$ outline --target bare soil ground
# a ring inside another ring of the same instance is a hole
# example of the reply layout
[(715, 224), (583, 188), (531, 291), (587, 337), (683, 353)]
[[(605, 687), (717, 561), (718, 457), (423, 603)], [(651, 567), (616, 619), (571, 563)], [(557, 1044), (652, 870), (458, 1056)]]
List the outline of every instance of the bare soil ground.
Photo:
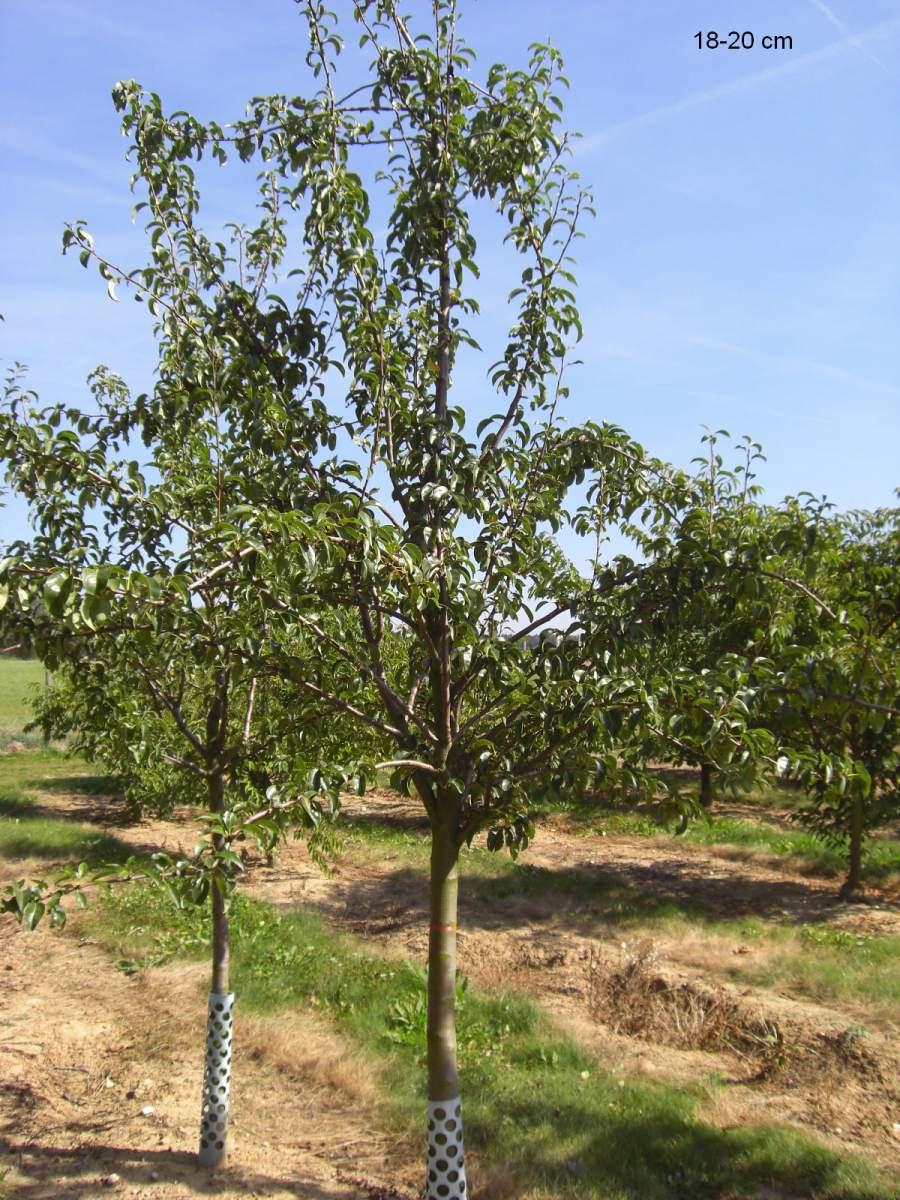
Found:
[[(415, 1159), (415, 1147), (389, 1147), (401, 1163), (388, 1165), (388, 1140), (365, 1121), (376, 1090), (363, 1063), (348, 1060), (346, 1049), (305, 1013), (272, 1023), (248, 1016), (242, 1019), (234, 1073), (233, 1150), (228, 1167), (212, 1176), (195, 1166), (202, 1064), (196, 1052), (204, 1033), (206, 970), (199, 965), (163, 967), (129, 979), (95, 946), (45, 930), (26, 935), (4, 920), (0, 929), (0, 996), (7, 1019), (0, 1043), (0, 1149), (7, 1174), (0, 1194), (37, 1200), (66, 1200), (121, 1195), (173, 1200), (207, 1194), (223, 1200), (251, 1197), (357, 1200), (395, 1195), (382, 1183)], [(372, 1186), (357, 1186), (353, 1180), (364, 1175)]]
[[(268, 1022), (243, 1018), (235, 1060), (235, 1150), (229, 1168), (211, 1181), (192, 1166), (202, 1063), (195, 1061), (206, 978), (202, 968), (178, 964), (127, 978), (94, 946), (47, 932), (20, 934), (5, 918), (0, 921), (0, 998), (10, 1022), (0, 1037), (0, 1149), (13, 1167), (5, 1185), (29, 1200), (126, 1194), (153, 1197), (306, 1197), (329, 1200), (414, 1194), (419, 1147), (391, 1141), (365, 1118), (375, 1089), (363, 1063), (347, 1062), (344, 1047), (305, 1013)], [(529, 991), (609, 1069), (675, 1082), (724, 1078), (702, 1116), (723, 1127), (782, 1120), (888, 1167), (900, 1167), (900, 1064), (890, 1019), (856, 1005), (821, 1005), (771, 989), (724, 982), (737, 957), (769, 952), (708, 934), (702, 923), (645, 941), (618, 926), (598, 899), (563, 889), (510, 896), (476, 907), (461, 888), (461, 968), (477, 985)], [(730, 859), (726, 849), (650, 838), (574, 834), (563, 818), (545, 825), (523, 861), (698, 905), (711, 915), (888, 932), (900, 931), (900, 905), (888, 895), (849, 909), (835, 903), (835, 885), (768, 860)], [(299, 843), (289, 843), (272, 869), (251, 860), (245, 885), (252, 894), (279, 905), (312, 904), (335, 923), (371, 940), (379, 952), (423, 960), (428, 936), (423, 877), (400, 858), (355, 844), (326, 878)], [(48, 812), (98, 824), (141, 851), (191, 845), (196, 829), (187, 811), (175, 822), (121, 823), (108, 801), (49, 790), (38, 797)], [(418, 808), (383, 791), (346, 801), (352, 815), (425, 832)], [(628, 1027), (616, 1001), (624, 987), (647, 1008), (645, 1029)], [(864, 1014), (868, 1033), (862, 1040), (851, 1031)]]

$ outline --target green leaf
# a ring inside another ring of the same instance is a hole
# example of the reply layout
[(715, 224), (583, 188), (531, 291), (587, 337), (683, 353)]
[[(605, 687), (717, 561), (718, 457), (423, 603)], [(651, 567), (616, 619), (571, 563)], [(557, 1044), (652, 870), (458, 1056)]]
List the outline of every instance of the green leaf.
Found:
[(27, 930), (34, 930), (42, 918), (45, 912), (45, 905), (40, 901), (35, 900), (28, 903), (25, 907), (22, 913), (22, 923)]
[(43, 586), (42, 593), (45, 604), (52, 615), (57, 616), (61, 615), (67, 598), (71, 590), (72, 582), (70, 573), (66, 571), (56, 571), (47, 578)]

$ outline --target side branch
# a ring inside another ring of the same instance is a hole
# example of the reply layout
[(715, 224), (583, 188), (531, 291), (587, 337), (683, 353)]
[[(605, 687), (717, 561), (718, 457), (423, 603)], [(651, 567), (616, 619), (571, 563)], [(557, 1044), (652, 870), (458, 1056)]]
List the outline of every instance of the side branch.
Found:
[(404, 736), (403, 731), (372, 718), (360, 710), (342, 700), (338, 697), (318, 687), (309, 681), (292, 678), (288, 672), (287, 677), (289, 681), (317, 696), (341, 711), (343, 711), (373, 728), (392, 737), (402, 739)]

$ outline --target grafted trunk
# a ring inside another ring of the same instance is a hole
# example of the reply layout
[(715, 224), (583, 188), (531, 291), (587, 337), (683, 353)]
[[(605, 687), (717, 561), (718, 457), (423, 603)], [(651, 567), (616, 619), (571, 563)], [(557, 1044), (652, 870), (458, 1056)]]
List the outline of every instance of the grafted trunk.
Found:
[(229, 930), (228, 917), (222, 892), (219, 886), (213, 886), (211, 890), (212, 932), (212, 982), (211, 990), (222, 995), (228, 991), (230, 967)]
[(855, 899), (864, 893), (862, 879), (863, 812), (863, 799), (859, 795), (853, 798), (851, 813), (849, 847), (848, 874), (839, 894), (842, 899)]
[(702, 807), (708, 811), (712, 808), (714, 797), (714, 779), (715, 769), (710, 763), (702, 763), (700, 770), (700, 783), (699, 800)]
[[(212, 940), (212, 978), (209, 998), (202, 1103), (199, 1159), (201, 1166), (213, 1168), (223, 1165), (226, 1160), (233, 1032), (233, 1012), (234, 996), (229, 990), (229, 933), (223, 881), (216, 877), (211, 888)], [(214, 813), (222, 810), (224, 795), (224, 782), (219, 774), (208, 780), (209, 807)]]
[(458, 846), (453, 832), (443, 825), (436, 823), (432, 831), (427, 1034), (428, 1097), (427, 1169), (426, 1200), (459, 1200), (467, 1196), (464, 1157), (463, 1130), (456, 1051), (455, 1006), (458, 873)]

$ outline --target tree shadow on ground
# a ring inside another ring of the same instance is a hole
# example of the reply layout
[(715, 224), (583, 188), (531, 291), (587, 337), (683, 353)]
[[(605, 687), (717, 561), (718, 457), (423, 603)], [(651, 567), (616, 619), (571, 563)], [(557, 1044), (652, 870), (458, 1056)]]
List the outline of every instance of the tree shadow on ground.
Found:
[(63, 792), (89, 796), (102, 796), (113, 800), (119, 797), (119, 785), (116, 777), (109, 775), (90, 775), (75, 774), (28, 780), (24, 786), (38, 788), (46, 792), (57, 793)]
[[(27, 1157), (20, 1157), (19, 1148), (3, 1137), (0, 1141), (0, 1150), (5, 1156), (18, 1158), (18, 1170), (29, 1182), (18, 1185), (15, 1194), (19, 1200), (44, 1200), (52, 1194), (55, 1200), (91, 1200), (109, 1192), (114, 1195), (122, 1189), (153, 1188), (155, 1184), (176, 1184), (185, 1190), (179, 1194), (213, 1196), (225, 1194), (268, 1195), (275, 1187), (304, 1200), (346, 1200), (348, 1189), (298, 1180), (283, 1172), (263, 1174), (234, 1165), (213, 1173), (198, 1167), (195, 1155), (185, 1151), (138, 1148), (93, 1144), (69, 1149), (29, 1140), (26, 1149)], [(369, 1200), (403, 1200), (399, 1193), (362, 1186), (356, 1194)], [(113, 1186), (103, 1184), (102, 1180), (112, 1174), (118, 1175), (121, 1182)]]
[(12, 791), (4, 791), (0, 796), (0, 816), (13, 819), (35, 814), (35, 805), (22, 795)]
[(34, 858), (43, 858), (55, 862), (69, 861), (86, 862), (90, 867), (109, 862), (122, 863), (134, 854), (134, 848), (118, 839), (66, 824), (60, 828), (51, 828), (55, 823), (39, 819), (32, 821), (22, 820), (13, 833), (5, 832), (0, 840), (0, 858), (11, 860)]
[[(686, 918), (699, 923), (756, 918), (781, 924), (807, 925), (827, 922), (848, 909), (832, 891), (795, 879), (760, 878), (742, 870), (740, 864), (724, 861), (713, 876), (706, 861), (674, 858), (663, 863), (588, 859), (568, 866), (540, 866), (523, 862), (498, 864), (497, 874), (468, 873), (463, 860), (460, 879), (460, 918), (463, 926), (490, 929), (513, 926), (524, 921), (588, 934), (592, 929), (617, 930), (656, 919)], [(405, 866), (382, 874), (337, 874), (320, 905), (358, 932), (376, 935), (421, 924), (427, 911), (427, 881), (424, 867)], [(880, 907), (900, 912), (900, 903), (890, 902)]]
[(35, 778), (23, 782), (23, 787), (61, 799), (63, 804), (58, 801), (52, 805), (41, 806), (39, 798), (35, 802), (36, 806), (49, 814), (110, 827), (124, 828), (138, 823), (141, 818), (139, 811), (122, 796), (117, 780), (113, 776), (97, 775), (86, 776), (73, 775), (53, 777), (48, 779)]
[(702, 858), (673, 856), (665, 861), (643, 862), (625, 859), (586, 860), (567, 866), (547, 866), (518, 863), (501, 876), (473, 881), (470, 885), (482, 899), (500, 901), (513, 896), (531, 896), (536, 900), (556, 898), (551, 914), (560, 916), (558, 897), (571, 897), (571, 902), (563, 912), (578, 918), (591, 913), (618, 926), (649, 919), (682, 916), (695, 920), (727, 920), (754, 917), (779, 923), (808, 924), (831, 920), (843, 907), (833, 892), (797, 879), (760, 878), (728, 859), (714, 865)]
[(122, 862), (133, 853), (132, 848), (120, 839), (76, 823), (68, 817), (62, 817), (53, 810), (45, 808), (17, 790), (0, 792), (0, 818), (5, 818), (0, 825), (0, 857), (11, 860), (36, 857), (57, 861), (70, 860), (85, 861), (92, 865), (109, 861)]
[(401, 867), (383, 875), (362, 877), (334, 876), (325, 894), (314, 901), (304, 899), (290, 901), (287, 907), (293, 907), (299, 902), (304, 908), (310, 905), (353, 932), (362, 936), (382, 936), (406, 929), (421, 928), (427, 919), (428, 903), (427, 879), (423, 871), (412, 867)]
[[(779, 862), (761, 864), (750, 855), (733, 857), (710, 852), (705, 846), (673, 839), (663, 844), (639, 838), (568, 839), (565, 846), (551, 838), (543, 844), (538, 836), (533, 853), (543, 862), (529, 862), (532, 851), (527, 851), (514, 863), (499, 858), (496, 872), (468, 869), (464, 852), (461, 862), (461, 901), (474, 894), (483, 901), (509, 902), (513, 897), (534, 902), (536, 919), (540, 919), (542, 899), (550, 900), (550, 915), (560, 917), (560, 897), (570, 897), (569, 909), (580, 906), (579, 925), (583, 916), (603, 911), (616, 923), (680, 914), (695, 919), (739, 920), (754, 916), (779, 923), (813, 924), (831, 920), (848, 909), (833, 880), (781, 871)], [(361, 812), (355, 808), (341, 818), (348, 827), (377, 845), (379, 832), (428, 836), (427, 819), (407, 799), (387, 793), (375, 797), (375, 806)], [(880, 908), (900, 913), (900, 900), (883, 894), (876, 897)]]
[(355, 827), (364, 832), (368, 830), (376, 831), (385, 829), (397, 832), (417, 833), (426, 836), (429, 831), (429, 823), (424, 811), (418, 812), (405, 801), (401, 800), (397, 803), (379, 803), (378, 810), (353, 811), (352, 815), (345, 812), (341, 812), (340, 823), (351, 828)]
[[(195, 807), (184, 804), (171, 805), (169, 796), (159, 796), (157, 804), (147, 803), (142, 809), (123, 795), (120, 781), (116, 776), (99, 774), (93, 775), (72, 774), (51, 776), (32, 776), (17, 780), (17, 786), (30, 793), (35, 808), (49, 815), (116, 828), (137, 826), (146, 821), (164, 820), (173, 822), (173, 826), (191, 821), (196, 815)], [(42, 795), (53, 802), (41, 804)]]
[(501, 1108), (506, 1122), (502, 1154), (509, 1167), (520, 1173), (522, 1195), (545, 1190), (561, 1197), (641, 1196), (658, 1200), (703, 1200), (727, 1196), (751, 1197), (763, 1194), (785, 1200), (816, 1195), (859, 1200), (886, 1200), (890, 1188), (867, 1163), (841, 1156), (787, 1127), (765, 1126), (723, 1129), (696, 1120), (690, 1100), (666, 1089), (640, 1086), (620, 1091), (608, 1081), (598, 1080), (594, 1097), (580, 1099), (570, 1084), (545, 1074), (511, 1090), (500, 1084), (494, 1097), (482, 1093), (470, 1099), (466, 1113), (468, 1141), (473, 1150), (487, 1152), (497, 1128), (486, 1109)]
[(46, 858), (51, 863), (73, 862), (86, 863), (92, 866), (102, 863), (123, 863), (134, 854), (134, 848), (120, 839), (60, 818), (47, 817), (33, 810), (27, 810), (21, 815), (0, 823), (0, 860), (11, 862), (26, 858)]

